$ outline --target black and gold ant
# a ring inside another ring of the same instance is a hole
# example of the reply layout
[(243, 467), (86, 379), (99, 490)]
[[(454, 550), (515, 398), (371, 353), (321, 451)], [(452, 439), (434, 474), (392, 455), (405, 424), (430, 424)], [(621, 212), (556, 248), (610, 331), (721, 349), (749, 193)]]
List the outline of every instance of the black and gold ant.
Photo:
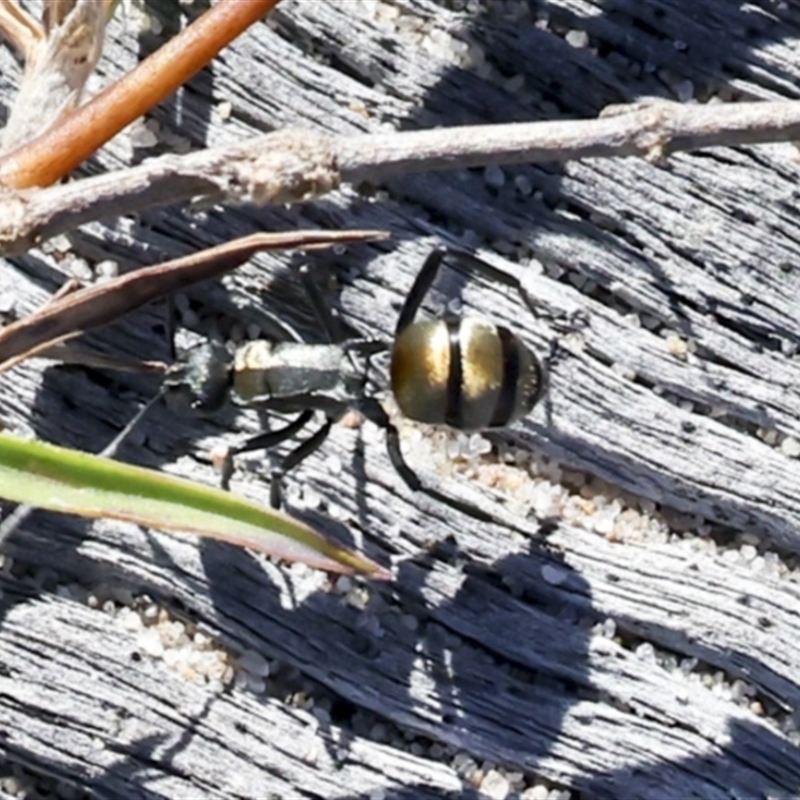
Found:
[[(281, 477), (318, 448), (329, 434), (332, 424), (353, 408), (386, 431), (388, 454), (395, 469), (412, 490), (423, 492), (482, 520), (488, 515), (423, 483), (402, 457), (398, 431), (378, 399), (369, 390), (368, 372), (372, 355), (391, 352), (390, 388), (402, 413), (414, 421), (446, 425), (461, 432), (505, 428), (529, 413), (546, 388), (546, 372), (542, 361), (510, 330), (474, 316), (449, 315), (426, 321), (414, 320), (449, 251), (437, 248), (427, 257), (399, 313), (393, 340), (351, 339), (339, 342), (336, 322), (307, 269), (299, 271), (315, 312), (326, 331), (329, 343), (306, 343), (292, 331), (293, 341), (254, 340), (240, 346), (233, 355), (221, 342), (209, 341), (193, 349), (186, 359), (171, 366), (163, 385), (170, 405), (177, 403), (197, 414), (214, 413), (230, 398), (235, 404), (299, 415), (281, 429), (259, 434), (228, 451), (231, 456), (254, 450), (272, 448), (296, 435), (310, 423), (316, 410), (323, 412), (327, 420), (313, 435), (291, 451), (272, 469), (271, 502), (276, 509), (281, 503)], [(471, 269), (516, 288), (532, 311), (533, 307), (516, 279), (463, 252), (453, 254)]]

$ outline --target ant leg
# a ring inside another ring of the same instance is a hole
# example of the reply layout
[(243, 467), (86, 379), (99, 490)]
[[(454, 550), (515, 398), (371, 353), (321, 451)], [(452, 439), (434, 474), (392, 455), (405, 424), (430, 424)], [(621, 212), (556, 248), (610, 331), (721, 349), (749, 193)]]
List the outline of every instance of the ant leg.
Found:
[(488, 280), (492, 280), (515, 290), (535, 317), (541, 317), (543, 310), (556, 329), (564, 333), (570, 333), (578, 331), (587, 326), (588, 322), (582, 309), (576, 309), (569, 313), (552, 314), (543, 303), (538, 304), (534, 302), (519, 276), (511, 274), (465, 251), (457, 249), (447, 251), (452, 254), (455, 261), (463, 263), (466, 268), (484, 277)]
[(277, 509), (281, 508), (282, 490), (282, 477), (319, 448), (328, 436), (334, 420), (332, 417), (328, 417), (325, 424), (313, 435), (289, 453), (276, 465), (271, 469), (270, 504), (272, 508)]
[(377, 353), (386, 352), (390, 349), (390, 344), (386, 341), (375, 339), (350, 339), (342, 344), (347, 351), (356, 352), (368, 359)]
[(290, 423), (277, 430), (260, 433), (248, 439), (240, 445), (229, 449), (225, 452), (221, 468), (221, 487), (228, 491), (233, 473), (233, 458), (237, 455), (255, 450), (263, 449), (268, 450), (293, 436), (308, 424), (313, 415), (313, 410), (306, 410)]
[(273, 312), (263, 307), (257, 310), (256, 320), (260, 325), (266, 334), (263, 338), (273, 339), (276, 341), (282, 341), (304, 343), (303, 339), (297, 330), (288, 322)]
[(424, 298), (434, 281), (447, 251), (437, 248), (430, 253), (423, 264), (404, 302), (399, 314), (394, 335), (398, 337), (401, 332), (413, 322)]
[(480, 275), (486, 278), (518, 290), (521, 290), (519, 279), (515, 276), (509, 274), (503, 270), (477, 257), (466, 251), (455, 249), (446, 251), (452, 255), (455, 261), (462, 262), (467, 268)]
[(305, 410), (295, 420), (280, 429), (273, 431), (263, 432), (252, 437), (237, 447), (231, 449), (231, 455), (237, 455), (246, 452), (262, 449), (269, 450), (287, 439), (292, 437), (308, 424), (313, 415), (313, 410)]
[(370, 420), (385, 430), (388, 454), (393, 467), (411, 490), (420, 492), (442, 503), (482, 522), (490, 522), (495, 519), (491, 514), (470, 504), (440, 492), (436, 489), (425, 484), (403, 458), (400, 445), (399, 431), (389, 418), (386, 412), (377, 400), (369, 398), (360, 408)]
[(313, 279), (307, 266), (303, 265), (299, 270), (300, 276), (310, 300), (315, 315), (324, 329), (328, 338), (331, 343), (338, 343), (345, 339), (345, 351), (354, 371), (358, 372), (359, 368), (353, 357), (353, 352), (358, 352), (368, 358), (375, 353), (389, 350), (388, 344), (377, 340), (346, 340), (338, 320), (330, 311), (321, 293), (317, 284)]

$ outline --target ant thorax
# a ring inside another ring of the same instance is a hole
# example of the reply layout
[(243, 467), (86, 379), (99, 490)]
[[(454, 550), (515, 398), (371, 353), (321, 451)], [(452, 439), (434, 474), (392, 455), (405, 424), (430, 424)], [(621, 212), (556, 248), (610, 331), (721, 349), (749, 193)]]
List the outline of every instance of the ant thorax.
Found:
[(232, 398), (238, 405), (252, 405), (273, 399), (316, 396), (346, 403), (359, 396), (364, 380), (363, 374), (358, 371), (343, 346), (336, 344), (323, 345), (256, 340), (238, 347), (234, 359), (232, 389)]

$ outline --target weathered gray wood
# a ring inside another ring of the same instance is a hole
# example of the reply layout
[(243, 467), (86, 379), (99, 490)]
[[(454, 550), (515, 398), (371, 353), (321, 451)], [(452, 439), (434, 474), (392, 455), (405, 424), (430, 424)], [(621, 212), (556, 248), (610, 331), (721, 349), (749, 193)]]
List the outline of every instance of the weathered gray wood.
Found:
[[(366, 611), (349, 607), (312, 573), (275, 567), (228, 548), (115, 525), (38, 517), (8, 544), (16, 560), (95, 587), (99, 582), (147, 589), (226, 641), (278, 658), (358, 708), (379, 715), (404, 731), (596, 798), (747, 798), (800, 795), (800, 754), (779, 726), (798, 706), (798, 589), (788, 575), (800, 546), (800, 470), (796, 461), (755, 434), (758, 427), (799, 438), (796, 190), (798, 169), (786, 147), (680, 154), (661, 167), (632, 159), (506, 170), (502, 188), (490, 187), (478, 171), (397, 179), (379, 202), (350, 189), (301, 209), (211, 211), (198, 220), (176, 209), (76, 234), (75, 253), (145, 264), (257, 229), (305, 225), (389, 228), (394, 242), (312, 259), (338, 271), (342, 318), (361, 334), (388, 335), (414, 273), (434, 241), (431, 224), (462, 232), (503, 270), (519, 270), (494, 251), (543, 261), (546, 273), (523, 269), (525, 285), (547, 312), (533, 320), (513, 294), (457, 274), (442, 277), (443, 294), (513, 326), (544, 350), (558, 340), (547, 401), (513, 433), (515, 441), (688, 519), (712, 524), (719, 549), (697, 537), (610, 542), (602, 534), (564, 523), (545, 538), (536, 522), (498, 504), (499, 525), (483, 525), (410, 493), (391, 469), (378, 432), (337, 429), (326, 447), (289, 481), (310, 486), (323, 497), (322, 516), (332, 509), (373, 557), (399, 559), (397, 585), (372, 588)], [(698, 90), (753, 97), (797, 95), (796, 12), (767, 3), (740, 7), (722, 1), (607, 4), (561, 0), (546, 7), (552, 27), (415, 0), (400, 7), (405, 32), (366, 18), (360, 4), (302, 0), (284, 3), (155, 117), (198, 147), (293, 123), (340, 131), (595, 115), (607, 104), (662, 93), (688, 79)], [(22, 598), (9, 589), (0, 630), (1, 726), (15, 735), (4, 747), (33, 770), (85, 784), (102, 796), (254, 796), (253, 785), (286, 797), (367, 797), (380, 786), (388, 797), (422, 797), (462, 791), (454, 769), (427, 751), (413, 758), (394, 745), (373, 744), (351, 717), (323, 733), (278, 698), (260, 703), (240, 689), (220, 697), (187, 684), (161, 664), (129, 662), (136, 641), (98, 612), (48, 596)], [(0, 381), (0, 414), (13, 426), (51, 440), (97, 450), (156, 387), (147, 378), (123, 376), (112, 386), (87, 370), (42, 371), (27, 363)], [(257, 429), (256, 413), (197, 423), (158, 410), (124, 451), (133, 460), (214, 481), (206, 463), (180, 454), (207, 453), (211, 436), (228, 440)], [(213, 312), (252, 302), (292, 316), (311, 337), (319, 334), (284, 258), (263, 255), (226, 282), (232, 300), (216, 287), (191, 294)], [(0, 298), (12, 294), (23, 312), (57, 286), (57, 257), (35, 253), (6, 263), (0, 273)], [(509, 88), (454, 66), (452, 53), (428, 51), (414, 37), (417, 24), (483, 45), (490, 65), (526, 82)], [(92, 340), (106, 350), (164, 358), (157, 309), (121, 321)], [(767, 710), (780, 710), (768, 721), (675, 670), (670, 655), (745, 682)], [(737, 559), (734, 534), (741, 531), (784, 557), (781, 569)], [(294, 757), (303, 738), (316, 745), (346, 741), (343, 772), (329, 756), (314, 768)], [(116, 75), (134, 60), (132, 32), (117, 26), (105, 68)], [(264, 467), (251, 458), (252, 479), (236, 481), (235, 490), (265, 500)], [(608, 57), (570, 46), (562, 36), (584, 28)], [(97, 168), (112, 169), (130, 161), (119, 142), (97, 156)], [(684, 361), (671, 354), (668, 331), (697, 347)], [(0, 54), (0, 91), (7, 98), (16, 67)], [(429, 547), (454, 536), (460, 554), (449, 560)], [(233, 104), (232, 120), (220, 123), (208, 100)], [(488, 494), (455, 477), (444, 485), (451, 492)], [(128, 734), (111, 723), (118, 708), (130, 711)], [(591, 630), (613, 618), (620, 642)], [(104, 748), (86, 748), (86, 737), (98, 729)], [(332, 454), (344, 464), (340, 475), (328, 467)], [(572, 333), (563, 332), (563, 314), (576, 321)], [(656, 664), (639, 642), (659, 648)]]
[[(4, 708), (4, 722), (10, 729), (5, 743), (9, 752), (68, 781), (73, 780), (105, 797), (201, 796), (208, 797), (302, 796), (348, 797), (354, 785), (368, 792), (387, 785), (386, 778), (393, 772), (395, 786), (413, 784), (421, 797), (436, 796), (433, 791), (458, 790), (459, 782), (449, 769), (355, 736), (346, 745), (355, 757), (340, 755), (339, 730), (325, 731), (314, 716), (271, 699), (259, 700), (244, 693), (214, 695), (182, 678), (165, 666), (132, 659), (131, 640), (109, 616), (53, 598), (19, 603), (12, 591), (5, 595), (3, 693), (15, 701)], [(58, 720), (60, 737), (54, 738), (53, 720)], [(152, 762), (161, 763), (162, 769), (152, 771)]]

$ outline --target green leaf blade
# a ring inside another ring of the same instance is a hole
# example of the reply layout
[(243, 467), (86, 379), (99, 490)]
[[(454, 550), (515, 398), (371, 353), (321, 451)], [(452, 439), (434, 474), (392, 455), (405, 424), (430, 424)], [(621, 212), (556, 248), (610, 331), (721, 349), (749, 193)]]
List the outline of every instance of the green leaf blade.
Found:
[(94, 518), (101, 517), (120, 519), (163, 530), (194, 533), (252, 549), (280, 559), (302, 562), (325, 571), (363, 574), (375, 579), (389, 579), (390, 573), (365, 557), (329, 541), (305, 524), (287, 515), (217, 489), (151, 470), (39, 442), (22, 440), (0, 432), (0, 496), (8, 500), (50, 510)]

